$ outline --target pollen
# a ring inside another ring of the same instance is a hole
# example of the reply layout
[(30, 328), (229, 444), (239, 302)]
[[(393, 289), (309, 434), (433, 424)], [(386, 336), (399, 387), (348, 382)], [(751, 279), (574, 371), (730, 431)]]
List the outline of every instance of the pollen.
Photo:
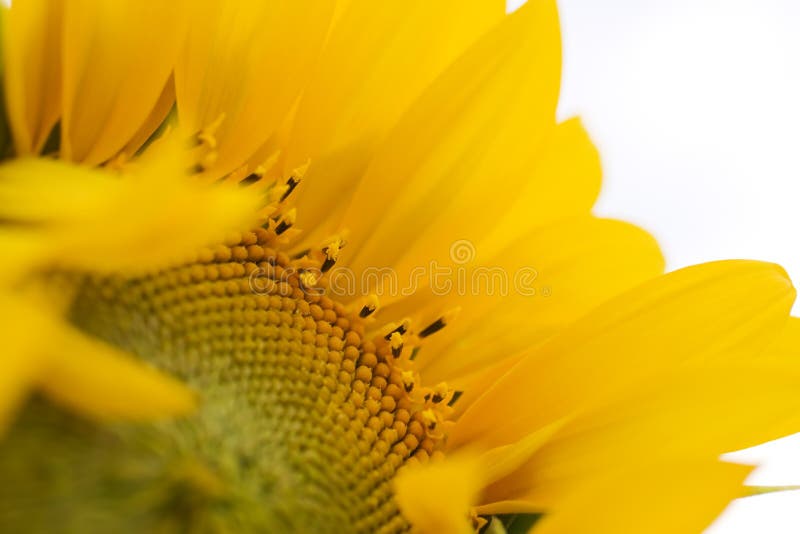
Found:
[[(378, 300), (371, 296), (362, 305), (346, 306), (324, 294), (326, 266), (340, 256), (345, 241), (337, 236), (318, 249), (293, 258), (281, 248), (280, 233), (295, 220), (291, 210), (262, 228), (228, 237), (224, 243), (199, 251), (194, 262), (135, 279), (94, 278), (85, 282), (72, 314), (82, 327), (177, 374), (203, 394), (210, 383), (234, 391), (232, 405), (260, 420), (257, 425), (244, 424), (230, 430), (239, 439), (257, 439), (244, 434), (257, 427), (270, 435), (270, 457), (279, 457), (274, 475), (294, 479), (296, 504), (312, 502), (320, 510), (336, 510), (338, 527), (350, 532), (399, 532), (408, 528), (392, 497), (392, 477), (404, 464), (425, 462), (444, 447), (443, 423), (452, 411), (447, 403), (454, 395), (445, 383), (425, 388), (411, 358), (420, 336), (408, 320), (367, 330), (367, 322), (373, 323)], [(227, 458), (216, 458), (208, 469), (225, 482)], [(443, 318), (420, 331), (428, 336), (445, 325)], [(291, 513), (293, 504), (284, 498), (279, 505)], [(268, 504), (270, 496), (254, 495)]]

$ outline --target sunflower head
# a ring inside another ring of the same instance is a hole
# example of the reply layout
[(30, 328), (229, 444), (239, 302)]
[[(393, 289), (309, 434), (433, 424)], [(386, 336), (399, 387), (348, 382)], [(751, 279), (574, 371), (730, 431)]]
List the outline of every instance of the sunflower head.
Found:
[[(177, 443), (192, 465), (201, 466), (213, 479), (221, 500), (232, 498), (231, 490), (259, 507), (259, 514), (246, 516), (262, 528), (276, 528), (278, 524), (295, 531), (322, 531), (334, 524), (352, 531), (395, 531), (407, 526), (392, 497), (392, 479), (400, 466), (441, 456), (446, 424), (455, 392), (443, 382), (427, 388), (411, 360), (417, 334), (405, 323), (379, 326), (369, 319), (369, 304), (348, 308), (304, 283), (313, 263), (320, 267), (326, 260), (293, 259), (275, 249), (276, 232), (261, 228), (232, 237), (227, 243), (201, 251), (196, 262), (136, 279), (95, 278), (82, 284), (72, 310), (73, 321), (83, 329), (171, 371), (203, 394), (202, 407), (195, 417), (145, 430), (151, 456)], [(143, 439), (129, 428), (119, 444), (143, 455), (129, 441)]]
[(757, 262), (716, 262), (661, 276), (664, 261), (653, 237), (631, 225), (590, 215), (600, 184), (600, 159), (579, 120), (556, 121), (561, 56), (558, 18), (554, 0), (533, 0), (509, 16), (503, 2), (272, 0), (262, 2), (27, 0), (2, 8), (4, 117), (0, 147), (0, 245), (7, 260), (0, 268), (0, 327), (5, 345), (0, 371), (0, 530), (12, 532), (476, 532), (593, 533), (698, 531), (737, 495), (751, 467), (719, 462), (718, 455), (796, 430), (797, 324), (786, 320), (795, 292), (781, 268)]

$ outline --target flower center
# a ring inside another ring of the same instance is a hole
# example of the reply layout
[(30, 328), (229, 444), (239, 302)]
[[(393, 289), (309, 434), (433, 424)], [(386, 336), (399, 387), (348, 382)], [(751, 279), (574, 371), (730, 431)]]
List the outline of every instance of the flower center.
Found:
[[(414, 368), (408, 324), (388, 325), (369, 334), (373, 304), (359, 304), (350, 309), (324, 295), (318, 284), (333, 259), (329, 247), (293, 260), (275, 244), (276, 227), (229, 237), (226, 244), (201, 251), (194, 262), (135, 279), (88, 279), (82, 282), (72, 314), (78, 326), (185, 379), (202, 397), (200, 413), (187, 420), (141, 426), (112, 426), (112, 438), (83, 435), (83, 445), (51, 456), (67, 470), (90, 465), (105, 478), (121, 477), (126, 483), (107, 481), (125, 501), (153, 493), (153, 478), (161, 481), (163, 503), (154, 496), (150, 515), (184, 513), (169, 520), (187, 523), (213, 509), (217, 521), (242, 528), (244, 518), (267, 530), (394, 532), (408, 528), (392, 498), (391, 480), (399, 467), (440, 454), (452, 393), (445, 385), (423, 389)], [(127, 462), (151, 466), (139, 480)], [(424, 337), (441, 328), (434, 323), (419, 332)], [(104, 458), (118, 467), (96, 466)], [(181, 507), (168, 506), (170, 500), (181, 498)], [(99, 457), (92, 447), (107, 449)], [(12, 454), (26, 456), (24, 447)], [(84, 491), (75, 480), (73, 491)]]

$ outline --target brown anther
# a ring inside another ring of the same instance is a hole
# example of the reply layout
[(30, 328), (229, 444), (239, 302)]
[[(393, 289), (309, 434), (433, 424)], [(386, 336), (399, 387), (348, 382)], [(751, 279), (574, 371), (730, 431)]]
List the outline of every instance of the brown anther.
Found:
[(408, 326), (407, 322), (404, 322), (385, 335), (384, 338), (386, 341), (390, 341), (393, 335), (393, 334), (397, 333), (401, 335), (405, 334), (407, 332)]
[(463, 391), (459, 391), (457, 390), (455, 391), (454, 391), (452, 396), (450, 400), (448, 402), (448, 406), (453, 406), (459, 399), (463, 394)]
[(285, 185), (286, 189), (280, 197), (278, 202), (283, 202), (295, 189), (300, 182), (300, 178), (293, 175), (290, 176)]
[(378, 299), (376, 295), (370, 295), (365, 302), (360, 310), (359, 315), (362, 318), (366, 318), (377, 310), (379, 304)]
[(443, 318), (440, 318), (430, 324), (421, 331), (420, 330), (419, 337), (423, 338), (427, 337), (437, 332), (445, 327), (446, 325)]

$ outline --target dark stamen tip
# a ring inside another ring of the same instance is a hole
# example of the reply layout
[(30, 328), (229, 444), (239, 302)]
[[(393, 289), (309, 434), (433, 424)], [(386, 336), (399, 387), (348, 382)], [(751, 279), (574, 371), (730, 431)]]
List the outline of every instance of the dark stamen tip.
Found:
[(189, 174), (199, 174), (205, 171), (205, 167), (202, 164), (198, 163), (189, 168), (188, 170)]
[(248, 175), (240, 181), (240, 184), (245, 185), (249, 185), (253, 184), (257, 182), (261, 179), (261, 176), (255, 173), (251, 173)]
[(288, 189), (280, 196), (279, 202), (283, 202), (294, 190), (301, 181), (293, 176), (290, 176), (286, 183)]
[(453, 406), (463, 394), (463, 391), (461, 391), (455, 390), (452, 397), (448, 403), (448, 406)]
[(405, 325), (400, 325), (400, 326), (390, 332), (385, 336), (385, 340), (389, 341), (394, 333), (398, 333), (402, 335), (406, 333), (407, 329)]
[(329, 258), (326, 258), (323, 263), (320, 269), (322, 273), (326, 273), (328, 271), (333, 267), (337, 260)]
[(440, 318), (435, 321), (423, 329), (419, 334), (420, 337), (423, 338), (427, 337), (439, 331), (444, 328), (446, 324), (443, 318)]

